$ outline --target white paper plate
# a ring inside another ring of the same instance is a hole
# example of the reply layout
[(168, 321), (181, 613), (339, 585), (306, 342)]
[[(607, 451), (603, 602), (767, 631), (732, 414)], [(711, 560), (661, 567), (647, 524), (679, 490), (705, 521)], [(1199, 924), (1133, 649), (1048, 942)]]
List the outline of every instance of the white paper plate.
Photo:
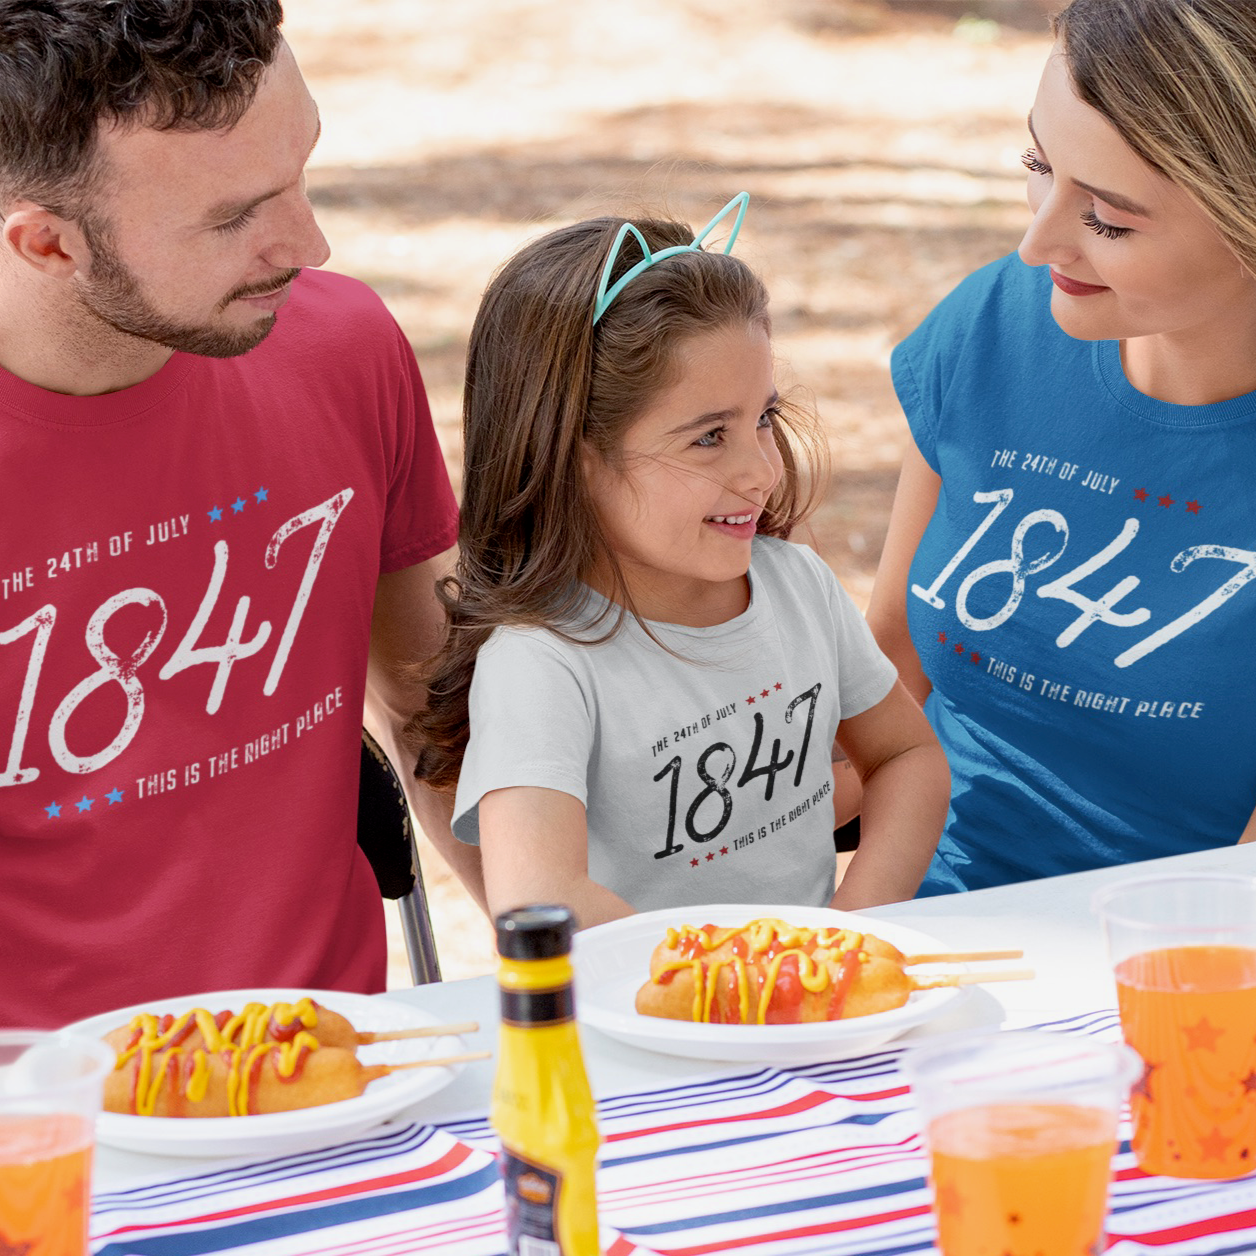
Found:
[[(168, 1118), (102, 1113), (97, 1122), (98, 1141), (131, 1151), (168, 1156), (274, 1155), (342, 1141), (382, 1122), (453, 1081), (459, 1066), (404, 1071), (375, 1080), (359, 1097), (288, 1113), (216, 1118)], [(384, 1031), (428, 1026), (440, 1023), (433, 1015), (400, 1001), (341, 992), (285, 988), (241, 990), (207, 993), (133, 1006), (77, 1022), (66, 1028), (99, 1038), (143, 1012), (179, 1014), (194, 1007), (239, 1012), (246, 1003), (294, 1002), (306, 996), (348, 1018), (358, 1031)], [(466, 1048), (460, 1037), (445, 1036), (365, 1045), (357, 1050), (363, 1064), (398, 1063), (454, 1054)]]
[[(578, 932), (574, 948), (577, 1014), (581, 1022), (625, 1043), (670, 1055), (716, 1061), (797, 1064), (844, 1058), (866, 1052), (952, 1008), (965, 991), (949, 988), (918, 992), (901, 1008), (849, 1020), (791, 1025), (716, 1025), (639, 1015), (635, 1010), (635, 995), (649, 975), (650, 956), (669, 928), (690, 925), (740, 926), (758, 917), (774, 917), (804, 927), (843, 927), (874, 934), (910, 955), (946, 951), (948, 946), (925, 933), (868, 917), (822, 908), (726, 904), (663, 910), (636, 915)], [(924, 966), (911, 970), (923, 976), (937, 968)], [(964, 971), (967, 965), (950, 964), (946, 971)]]

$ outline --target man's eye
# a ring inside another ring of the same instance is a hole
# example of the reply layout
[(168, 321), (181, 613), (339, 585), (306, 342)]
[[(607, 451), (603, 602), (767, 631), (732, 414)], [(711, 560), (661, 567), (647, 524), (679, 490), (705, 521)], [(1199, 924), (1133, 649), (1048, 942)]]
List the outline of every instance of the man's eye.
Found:
[(250, 207), (226, 222), (216, 225), (215, 230), (221, 233), (234, 233), (243, 230), (254, 217), (256, 212), (255, 208)]

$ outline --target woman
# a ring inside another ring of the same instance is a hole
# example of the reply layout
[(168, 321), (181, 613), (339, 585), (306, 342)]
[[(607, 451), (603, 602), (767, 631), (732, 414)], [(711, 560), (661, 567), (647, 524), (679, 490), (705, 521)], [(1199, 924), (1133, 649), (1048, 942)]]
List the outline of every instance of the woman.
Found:
[(1256, 455), (1256, 4), (1247, 0), (1075, 0), (1055, 22), (1056, 39), (1029, 119), (1032, 145), (1024, 154), (1033, 219), (1018, 251), (962, 283), (895, 352), (891, 370), (916, 443), (905, 459), (869, 617), (876, 636), (928, 714), (949, 756), (954, 786), (946, 830), (920, 893), (943, 893), (1249, 840), (1256, 803), (1256, 518), (1251, 487)]

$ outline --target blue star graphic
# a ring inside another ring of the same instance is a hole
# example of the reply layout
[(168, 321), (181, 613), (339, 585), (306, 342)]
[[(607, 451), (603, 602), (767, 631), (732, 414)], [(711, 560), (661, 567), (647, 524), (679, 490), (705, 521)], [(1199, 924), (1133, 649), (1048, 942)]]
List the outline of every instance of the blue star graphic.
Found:
[(268, 490), (262, 486), (253, 494), (258, 504), (268, 500)]
[(95, 800), (87, 798), (85, 794), (84, 797), (75, 804), (77, 810), (81, 813), (90, 810)]
[(208, 511), (208, 516), (211, 522), (221, 521), (222, 517), (222, 510), (216, 506)]
[(243, 498), (238, 497), (235, 502), (232, 503), (232, 511), (235, 513), (241, 513), (243, 510), (246, 503)]
[(54, 802), (44, 808), (49, 818), (58, 818), (62, 809), (58, 803)]
[(106, 798), (109, 805), (122, 802), (123, 792), (115, 787), (115, 788), (106, 794)]

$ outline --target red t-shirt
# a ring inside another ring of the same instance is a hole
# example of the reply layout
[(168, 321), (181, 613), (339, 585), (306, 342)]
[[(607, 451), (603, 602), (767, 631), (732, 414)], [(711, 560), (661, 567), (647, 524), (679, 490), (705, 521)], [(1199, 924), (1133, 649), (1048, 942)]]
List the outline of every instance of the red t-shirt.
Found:
[(384, 988), (385, 942), (379, 890), (355, 840), (360, 731), (372, 608), (377, 576), (424, 561), (455, 542), (456, 509), (414, 358), (399, 328), (370, 289), (339, 275), (305, 271), (270, 336), (248, 355), (219, 361), (176, 353), (156, 375), (123, 392), (85, 398), (49, 393), (0, 370), (0, 451), (4, 496), (0, 551), (0, 1025), (52, 1026), (135, 1002), (239, 987), (295, 985), (371, 992)]

